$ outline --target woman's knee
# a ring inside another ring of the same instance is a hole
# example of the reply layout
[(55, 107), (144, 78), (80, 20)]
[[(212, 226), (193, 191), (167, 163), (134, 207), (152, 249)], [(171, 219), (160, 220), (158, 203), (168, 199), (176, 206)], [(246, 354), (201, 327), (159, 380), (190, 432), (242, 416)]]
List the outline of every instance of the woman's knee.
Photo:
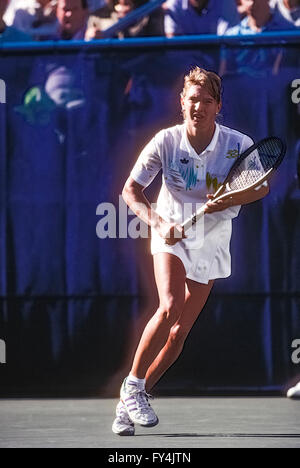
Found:
[(182, 308), (175, 299), (175, 298), (171, 296), (163, 301), (160, 305), (158, 310), (157, 311), (156, 315), (159, 321), (162, 322), (167, 323), (171, 326), (178, 320), (182, 312)]

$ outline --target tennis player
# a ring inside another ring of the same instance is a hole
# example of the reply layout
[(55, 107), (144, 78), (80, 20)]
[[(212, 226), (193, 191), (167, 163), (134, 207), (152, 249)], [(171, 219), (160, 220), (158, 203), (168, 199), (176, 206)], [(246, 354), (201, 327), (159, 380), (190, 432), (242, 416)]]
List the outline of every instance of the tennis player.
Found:
[[(144, 148), (132, 170), (123, 190), (124, 200), (137, 216), (152, 228), (151, 251), (153, 255), (155, 277), (159, 298), (159, 307), (146, 326), (137, 348), (130, 373), (123, 382), (112, 431), (120, 435), (134, 435), (134, 424), (150, 427), (158, 424), (158, 418), (150, 405), (148, 392), (180, 355), (186, 338), (209, 296), (215, 279), (228, 277), (231, 273), (231, 259), (229, 246), (231, 237), (232, 221), (239, 213), (240, 206), (262, 198), (270, 191), (266, 183), (250, 192), (227, 197), (217, 202), (211, 200), (212, 194), (225, 178), (236, 157), (253, 144), (251, 138), (239, 132), (216, 123), (216, 119), (221, 109), (221, 79), (215, 73), (196, 67), (185, 77), (181, 100), (184, 123), (161, 131)], [(203, 232), (202, 236), (185, 232), (181, 226), (186, 205), (194, 207), (196, 203), (206, 203)], [(162, 169), (162, 185), (155, 210), (142, 192), (153, 180)]]

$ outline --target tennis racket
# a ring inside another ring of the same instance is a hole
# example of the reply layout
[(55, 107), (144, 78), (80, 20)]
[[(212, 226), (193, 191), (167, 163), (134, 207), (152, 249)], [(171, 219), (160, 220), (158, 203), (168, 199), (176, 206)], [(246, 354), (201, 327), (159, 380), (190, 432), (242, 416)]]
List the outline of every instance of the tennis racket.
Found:
[[(278, 137), (268, 137), (249, 147), (246, 151), (242, 153), (234, 163), (222, 185), (218, 189), (210, 201), (216, 201), (234, 194), (248, 191), (260, 185), (266, 180), (270, 178), (273, 173), (278, 167), (284, 158), (286, 151), (286, 146)], [(190, 229), (204, 214), (206, 203), (201, 208), (182, 224), (184, 231)]]

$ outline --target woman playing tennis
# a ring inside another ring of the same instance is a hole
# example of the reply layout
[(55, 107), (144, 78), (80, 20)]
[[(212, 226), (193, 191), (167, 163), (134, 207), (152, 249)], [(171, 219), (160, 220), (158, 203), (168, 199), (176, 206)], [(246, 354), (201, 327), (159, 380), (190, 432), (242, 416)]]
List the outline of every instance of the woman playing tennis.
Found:
[[(160, 131), (144, 148), (132, 170), (123, 190), (124, 200), (137, 216), (152, 228), (151, 251), (153, 255), (155, 279), (159, 297), (159, 307), (145, 327), (135, 354), (130, 373), (121, 386), (121, 398), (116, 411), (117, 416), (113, 424), (113, 432), (120, 435), (134, 435), (134, 424), (150, 427), (158, 424), (158, 418), (149, 403), (147, 393), (181, 354), (185, 340), (206, 302), (210, 293), (215, 279), (228, 277), (231, 273), (231, 260), (229, 246), (231, 237), (232, 219), (238, 215), (241, 205), (253, 202), (264, 197), (269, 191), (267, 184), (246, 193), (226, 197), (215, 203), (211, 195), (225, 178), (236, 157), (254, 143), (249, 137), (239, 132), (216, 123), (216, 118), (221, 108), (221, 79), (215, 73), (195, 67), (185, 78), (180, 100), (185, 123)], [(199, 203), (206, 203), (202, 229), (185, 233), (181, 225), (188, 207), (192, 209)], [(155, 210), (142, 192), (162, 169), (162, 185)]]

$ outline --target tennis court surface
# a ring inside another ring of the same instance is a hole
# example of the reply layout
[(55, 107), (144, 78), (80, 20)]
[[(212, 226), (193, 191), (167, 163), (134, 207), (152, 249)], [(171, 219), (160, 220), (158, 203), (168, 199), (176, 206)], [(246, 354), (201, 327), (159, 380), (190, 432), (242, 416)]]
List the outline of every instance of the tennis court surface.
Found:
[(135, 448), (201, 448), (220, 447), (237, 448), (241, 447), (292, 448), (300, 447), (300, 401), (277, 397), (252, 398), (213, 398), (201, 397), (167, 398), (156, 398), (152, 404), (160, 419), (160, 423), (153, 428), (136, 427), (136, 435), (132, 437), (121, 437), (115, 435), (110, 431), (117, 399), (84, 399), (72, 400), (68, 399), (36, 400), (0, 400), (0, 447), (14, 447), (19, 448), (28, 447), (105, 448), (111, 448), (114, 456), (116, 448), (125, 448), (133, 453)]

